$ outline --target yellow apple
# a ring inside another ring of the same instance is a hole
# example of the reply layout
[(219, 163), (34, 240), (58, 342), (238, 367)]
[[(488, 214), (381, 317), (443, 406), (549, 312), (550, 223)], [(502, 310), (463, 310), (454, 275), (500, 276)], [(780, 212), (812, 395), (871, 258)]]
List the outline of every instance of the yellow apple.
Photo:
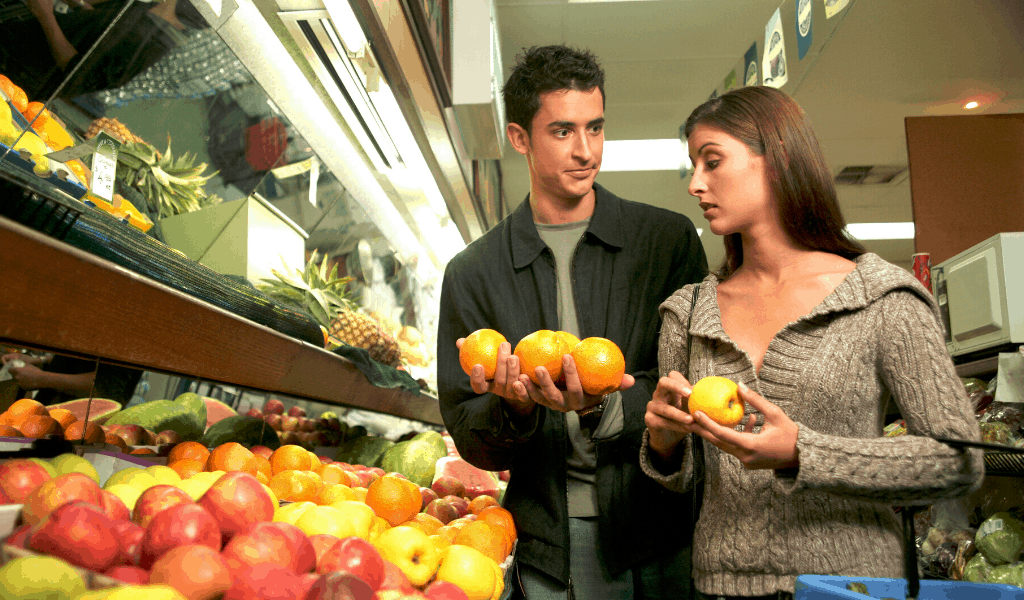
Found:
[(451, 545), (444, 550), (436, 575), (438, 581), (448, 581), (460, 587), (466, 594), (469, 600), (490, 600), (494, 595), (498, 585), (503, 586), (503, 581), (500, 575), (500, 566), (495, 573), (496, 563), (485, 555), (474, 548), (462, 545)]
[(75, 472), (84, 473), (99, 484), (99, 475), (96, 469), (89, 461), (82, 457), (72, 453), (65, 453), (51, 459), (51, 463), (59, 475)]
[(181, 478), (175, 470), (165, 465), (153, 465), (143, 470), (153, 477), (160, 484), (174, 485), (176, 486), (182, 481)]
[(372, 508), (362, 502), (356, 501), (343, 501), (332, 502), (329, 506), (340, 511), (346, 521), (348, 521), (353, 531), (352, 535), (366, 539), (370, 539), (370, 532), (376, 516)]
[(693, 387), (688, 402), (688, 411), (692, 414), (697, 411), (701, 411), (718, 424), (728, 427), (732, 427), (743, 421), (745, 404), (739, 395), (738, 386), (735, 382), (723, 377), (709, 376), (698, 381)]
[(137, 501), (143, 491), (132, 485), (125, 483), (116, 483), (113, 485), (107, 486), (103, 489), (112, 493), (122, 501), (129, 510), (134, 510)]
[[(384, 559), (396, 565), (414, 586), (423, 586), (433, 577), (438, 568), (440, 557), (434, 544), (421, 529), (401, 525), (384, 531), (373, 543)], [(493, 587), (493, 581), (486, 597), (490, 598)]]
[(281, 507), (275, 514), (274, 521), (283, 522), (294, 525), (301, 515), (306, 511), (316, 506), (313, 502), (304, 501), (302, 502), (294, 502)]

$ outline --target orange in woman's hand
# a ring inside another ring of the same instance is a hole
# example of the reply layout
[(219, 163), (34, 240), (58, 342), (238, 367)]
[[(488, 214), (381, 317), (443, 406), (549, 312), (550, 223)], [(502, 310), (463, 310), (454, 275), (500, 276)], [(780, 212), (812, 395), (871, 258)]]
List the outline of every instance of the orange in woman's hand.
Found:
[(557, 382), (562, 374), (562, 356), (570, 353), (571, 349), (565, 339), (553, 330), (539, 330), (528, 335), (521, 339), (515, 348), (514, 353), (519, 359), (521, 373), (527, 374), (533, 383), (539, 386), (541, 383), (535, 372), (537, 367), (545, 367), (553, 381)]
[(467, 375), (471, 374), (472, 367), (476, 364), (481, 364), (484, 369), (485, 379), (489, 380), (494, 378), (497, 365), (497, 357), (500, 344), (508, 341), (502, 334), (492, 329), (478, 329), (466, 337), (460, 349), (459, 358), (461, 366)]

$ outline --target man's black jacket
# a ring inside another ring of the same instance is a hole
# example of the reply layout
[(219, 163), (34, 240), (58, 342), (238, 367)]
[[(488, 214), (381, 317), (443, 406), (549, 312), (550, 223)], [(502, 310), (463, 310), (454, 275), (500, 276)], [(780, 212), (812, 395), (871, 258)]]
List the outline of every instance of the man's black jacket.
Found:
[[(494, 394), (476, 395), (459, 363), (456, 340), (482, 327), (500, 331), (514, 348), (520, 339), (539, 329), (559, 330), (556, 278), (553, 255), (538, 235), (528, 198), (514, 212), (452, 259), (446, 267), (440, 301), (438, 348), (438, 384), (442, 417), (463, 458), (481, 469), (513, 471), (503, 504), (513, 515), (518, 531), (517, 559), (567, 584), (569, 572), (566, 460), (570, 449), (564, 413), (537, 406), (535, 425), (530, 431), (516, 431), (502, 412), (502, 399)], [(646, 408), (657, 382), (658, 305), (685, 284), (702, 280), (707, 272), (706, 257), (693, 223), (681, 214), (620, 199), (595, 183), (596, 203), (591, 222), (574, 254), (572, 278), (581, 338), (597, 336), (611, 339), (624, 351), (627, 372), (635, 375), (636, 385), (622, 392), (624, 427), (616, 437), (596, 441), (599, 535), (605, 566), (614, 574), (648, 559), (690, 544), (690, 498), (667, 491), (640, 471), (639, 455)]]

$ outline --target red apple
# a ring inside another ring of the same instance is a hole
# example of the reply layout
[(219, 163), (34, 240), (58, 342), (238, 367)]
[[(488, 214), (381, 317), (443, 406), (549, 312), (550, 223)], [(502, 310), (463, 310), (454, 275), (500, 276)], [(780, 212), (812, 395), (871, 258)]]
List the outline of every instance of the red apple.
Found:
[(252, 408), (245, 414), (248, 416), (262, 419), (264, 417), (264, 413), (258, 408)]
[(26, 524), (16, 527), (9, 536), (2, 540), (2, 544), (9, 545), (22, 548), (26, 547), (28, 536), (33, 526)]
[(30, 493), (47, 481), (52, 478), (42, 465), (34, 461), (26, 459), (14, 459), (0, 463), (0, 488), (9, 499), (5, 504), (18, 504), (23, 503)]
[(307, 592), (304, 600), (332, 600), (336, 599), (355, 600), (374, 600), (375, 592), (368, 583), (357, 576), (344, 571), (335, 571), (330, 573), (319, 575)]
[(390, 561), (384, 561), (384, 579), (376, 591), (389, 590), (397, 590), (406, 594), (411, 594), (417, 591), (400, 568)]
[(132, 513), (132, 520), (142, 527), (146, 527), (159, 512), (180, 504), (194, 502), (188, 493), (172, 485), (160, 484), (147, 489), (139, 496)]
[(114, 520), (115, 531), (121, 547), (121, 555), (119, 559), (115, 564), (119, 564), (136, 566), (140, 563), (141, 555), (142, 542), (146, 529), (129, 520)]
[(99, 508), (103, 509), (103, 499), (102, 490), (96, 482), (87, 475), (75, 472), (62, 475), (46, 481), (34, 489), (24, 500), (24, 505), (22, 511), (22, 517), (25, 522), (32, 525), (39, 523), (45, 516), (60, 506), (74, 500), (82, 500)]
[(300, 423), (298, 417), (290, 416), (284, 416), (281, 421), (281, 429), (286, 432), (291, 431), (298, 432)]
[(390, 476), (397, 477), (399, 478), (408, 480), (408, 477), (403, 474), (399, 472), (391, 471), (393, 472), (389, 472), (385, 473), (385, 476)]
[(385, 472), (382, 468), (378, 467), (367, 467), (367, 469), (366, 470), (372, 473), (377, 475), (379, 477), (385, 476)]
[(466, 496), (466, 487), (462, 482), (454, 477), (448, 475), (444, 475), (435, 480), (431, 485), (431, 489), (435, 491), (439, 497), (443, 497), (451, 495), (458, 496)]
[(32, 550), (58, 557), (76, 565), (92, 570), (102, 572), (115, 564), (121, 554), (121, 547), (117, 539), (113, 521), (103, 513), (101, 508), (83, 501), (72, 501), (57, 508), (41, 521), (35, 525), (29, 535), (27, 547)]
[(323, 556), (317, 566), (317, 571), (322, 574), (334, 571), (346, 571), (365, 581), (373, 591), (379, 589), (385, 577), (385, 561), (375, 547), (367, 540), (357, 537), (342, 538), (339, 543), (331, 547)]
[(306, 413), (305, 409), (299, 406), (292, 406), (287, 410), (287, 415), (293, 417), (306, 417)]
[(453, 520), (459, 517), (458, 511), (450, 502), (445, 499), (436, 499), (428, 504), (423, 512), (440, 520), (443, 524), (447, 524)]
[(469, 600), (467, 594), (457, 585), (448, 581), (433, 581), (424, 591), (425, 596), (430, 600)]
[(332, 458), (325, 456), (321, 455), (317, 455), (317, 457), (323, 465), (329, 464), (333, 464), (335, 462)]
[(341, 430), (340, 424), (341, 422), (339, 418), (335, 417), (321, 417), (318, 422), (318, 426), (324, 430), (337, 432)]
[(300, 576), (301, 580), (300, 588), (302, 593), (302, 598), (308, 598), (310, 591), (320, 578), (321, 576), (316, 573), (305, 573)]
[(180, 434), (178, 432), (171, 430), (164, 430), (156, 434), (155, 445), (176, 444), (182, 441)]
[(305, 432), (317, 432), (316, 424), (316, 420), (308, 417), (300, 416), (299, 419), (299, 430)]
[(339, 542), (341, 538), (328, 534), (313, 534), (309, 539), (315, 550), (317, 566), (319, 565), (323, 556), (328, 550)]
[(273, 450), (268, 447), (261, 445), (256, 445), (250, 449), (253, 454), (261, 456), (269, 460), (273, 452)]
[(131, 520), (131, 511), (118, 496), (106, 490), (101, 490), (102, 496), (102, 508), (104, 513), (114, 521)]
[(187, 545), (203, 545), (219, 551), (221, 547), (222, 533), (214, 516), (202, 505), (182, 503), (172, 507), (156, 515), (146, 529), (141, 543), (140, 566), (149, 569), (157, 559), (172, 548)]
[(124, 565), (118, 565), (107, 570), (104, 575), (123, 582), (135, 585), (144, 585), (149, 583), (150, 573), (144, 569), (136, 566)]
[(300, 445), (299, 432), (293, 431), (282, 431), (280, 438), (282, 445)]
[(281, 431), (283, 418), (280, 414), (274, 413), (265, 413), (264, 417), (264, 421), (273, 429), (277, 431)]
[(7, 494), (0, 486), (0, 505), (16, 504)]
[(335, 464), (339, 465), (342, 469), (351, 472), (356, 472), (359, 470), (355, 466), (343, 461), (335, 461), (334, 465)]
[(231, 586), (224, 595), (222, 600), (304, 600), (303, 593), (303, 578), (288, 567), (277, 565), (268, 564), (245, 568), (235, 576)]
[(444, 497), (443, 499), (452, 505), (457, 512), (459, 517), (463, 517), (469, 514), (469, 500), (460, 496), (449, 495)]
[(245, 472), (233, 471), (221, 476), (198, 501), (199, 505), (207, 509), (215, 518), (219, 526), (225, 542), (233, 536), (246, 531), (253, 525), (260, 522), (272, 520), (276, 509), (270, 496), (255, 477)]
[(233, 573), (237, 573), (247, 567), (268, 564), (275, 564), (290, 567), (298, 574), (308, 573), (317, 567), (317, 553), (315, 547), (305, 533), (297, 527), (288, 523), (267, 521), (256, 524), (246, 531), (235, 535), (223, 548), (222, 555)]
[(358, 471), (354, 473), (358, 478), (360, 482), (359, 487), (363, 487), (368, 488), (370, 484), (380, 478), (380, 476), (368, 470), (363, 471)]
[(276, 399), (269, 399), (264, 406), (263, 409), (264, 414), (276, 414), (280, 415), (284, 413), (284, 405), (280, 400)]
[(420, 486), (419, 488), (422, 498), (421, 511), (427, 507), (431, 502), (439, 498), (438, 494), (428, 487)]
[(150, 438), (151, 433), (140, 425), (132, 424), (118, 424), (110, 426), (110, 432), (120, 437), (129, 445), (149, 445), (155, 440), (155, 434)]
[(213, 600), (228, 590), (232, 584), (232, 576), (227, 564), (217, 551), (203, 545), (184, 545), (169, 550), (154, 563), (150, 571), (149, 583), (166, 585), (175, 588), (188, 600)]
[(510, 481), (510, 470), (499, 471), (499, 480), (507, 482)]

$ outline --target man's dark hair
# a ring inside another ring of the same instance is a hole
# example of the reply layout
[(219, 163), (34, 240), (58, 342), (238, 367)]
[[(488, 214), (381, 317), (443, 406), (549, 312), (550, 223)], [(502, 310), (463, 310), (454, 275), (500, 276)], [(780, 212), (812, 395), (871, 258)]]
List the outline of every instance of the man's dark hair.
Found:
[(520, 125), (529, 133), (532, 121), (540, 107), (540, 97), (543, 93), (560, 90), (590, 91), (596, 87), (602, 94), (602, 107), (605, 99), (604, 84), (604, 73), (595, 56), (590, 51), (576, 49), (562, 45), (551, 45), (540, 47), (534, 46), (517, 56), (515, 65), (503, 89), (503, 97), (508, 121)]

